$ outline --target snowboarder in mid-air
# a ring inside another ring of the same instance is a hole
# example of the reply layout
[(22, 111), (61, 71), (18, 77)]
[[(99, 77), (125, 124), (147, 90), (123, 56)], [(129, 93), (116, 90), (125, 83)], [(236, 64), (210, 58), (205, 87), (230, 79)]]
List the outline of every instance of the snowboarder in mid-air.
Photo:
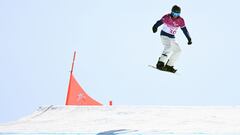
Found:
[(155, 33), (156, 33), (158, 29), (158, 27), (162, 25), (163, 23), (163, 27), (160, 34), (161, 39), (163, 46), (164, 44), (164, 49), (161, 56), (158, 61), (156, 65), (156, 68), (160, 70), (174, 73), (178, 70), (174, 69), (174, 65), (181, 52), (181, 50), (178, 44), (175, 40), (175, 35), (178, 28), (180, 27), (184, 34), (188, 40), (188, 45), (192, 45), (192, 41), (187, 29), (185, 25), (184, 19), (180, 16), (181, 10), (181, 9), (179, 6), (175, 5), (172, 7), (171, 13), (164, 15), (160, 20), (156, 22), (152, 28), (154, 34)]

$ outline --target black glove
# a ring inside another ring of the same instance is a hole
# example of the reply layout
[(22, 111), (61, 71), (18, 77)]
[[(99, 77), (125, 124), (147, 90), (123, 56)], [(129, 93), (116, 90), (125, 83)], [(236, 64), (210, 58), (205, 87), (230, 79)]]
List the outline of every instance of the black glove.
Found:
[(153, 33), (156, 33), (157, 31), (157, 27), (154, 27), (153, 25), (152, 29)]
[(190, 40), (188, 40), (188, 45), (191, 45), (192, 43), (192, 41)]

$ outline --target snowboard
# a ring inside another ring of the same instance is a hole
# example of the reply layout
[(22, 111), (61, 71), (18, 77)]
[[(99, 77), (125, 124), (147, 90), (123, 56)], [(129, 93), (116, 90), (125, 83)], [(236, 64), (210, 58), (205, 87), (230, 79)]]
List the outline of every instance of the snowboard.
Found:
[(160, 71), (167, 73), (174, 74), (178, 74), (179, 76), (179, 73), (175, 72), (177, 73), (167, 72), (169, 71), (160, 70), (157, 68), (155, 67), (157, 66), (149, 65), (148, 66), (157, 70)]

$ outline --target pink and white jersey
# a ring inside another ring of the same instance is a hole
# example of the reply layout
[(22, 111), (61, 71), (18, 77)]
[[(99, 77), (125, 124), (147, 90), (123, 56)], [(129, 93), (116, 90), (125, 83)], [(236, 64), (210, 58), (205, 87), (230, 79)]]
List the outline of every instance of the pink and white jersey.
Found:
[(183, 18), (179, 16), (180, 17), (176, 18), (171, 17), (171, 14), (166, 14), (168, 15), (164, 15), (161, 20), (162, 20), (162, 21), (164, 25), (163, 24), (163, 28), (162, 30), (167, 33), (173, 35), (175, 35), (177, 30), (179, 27), (181, 28), (185, 27), (185, 23)]

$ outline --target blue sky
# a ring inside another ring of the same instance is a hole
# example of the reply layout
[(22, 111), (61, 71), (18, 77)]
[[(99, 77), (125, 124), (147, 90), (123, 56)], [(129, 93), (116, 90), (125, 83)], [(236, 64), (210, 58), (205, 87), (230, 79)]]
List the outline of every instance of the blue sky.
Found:
[[(182, 0), (150, 0), (146, 1), (140, 0), (121, 0), (116, 1), (106, 0), (34, 0), (0, 0), (0, 75), (0, 105), (1, 109), (0, 122), (13, 121), (32, 112), (42, 105), (64, 105), (66, 96), (73, 53), (76, 49), (77, 55), (74, 73), (79, 82), (89, 95), (106, 105), (112, 99), (114, 105), (226, 105), (240, 105), (239, 69), (240, 65), (238, 60), (240, 56), (238, 43), (240, 19), (236, 11), (240, 2), (236, 0), (222, 1), (215, 0), (211, 1), (205, 0), (200, 1)], [(165, 14), (170, 12), (171, 8), (175, 3), (182, 8), (182, 14), (193, 41), (192, 47), (187, 45), (187, 40), (179, 29), (176, 38), (182, 49), (182, 53), (176, 65), (180, 75), (175, 75), (163, 73), (148, 67), (149, 64), (155, 65), (162, 51), (163, 47), (160, 40), (159, 33), (153, 34), (151, 30), (153, 24)]]

